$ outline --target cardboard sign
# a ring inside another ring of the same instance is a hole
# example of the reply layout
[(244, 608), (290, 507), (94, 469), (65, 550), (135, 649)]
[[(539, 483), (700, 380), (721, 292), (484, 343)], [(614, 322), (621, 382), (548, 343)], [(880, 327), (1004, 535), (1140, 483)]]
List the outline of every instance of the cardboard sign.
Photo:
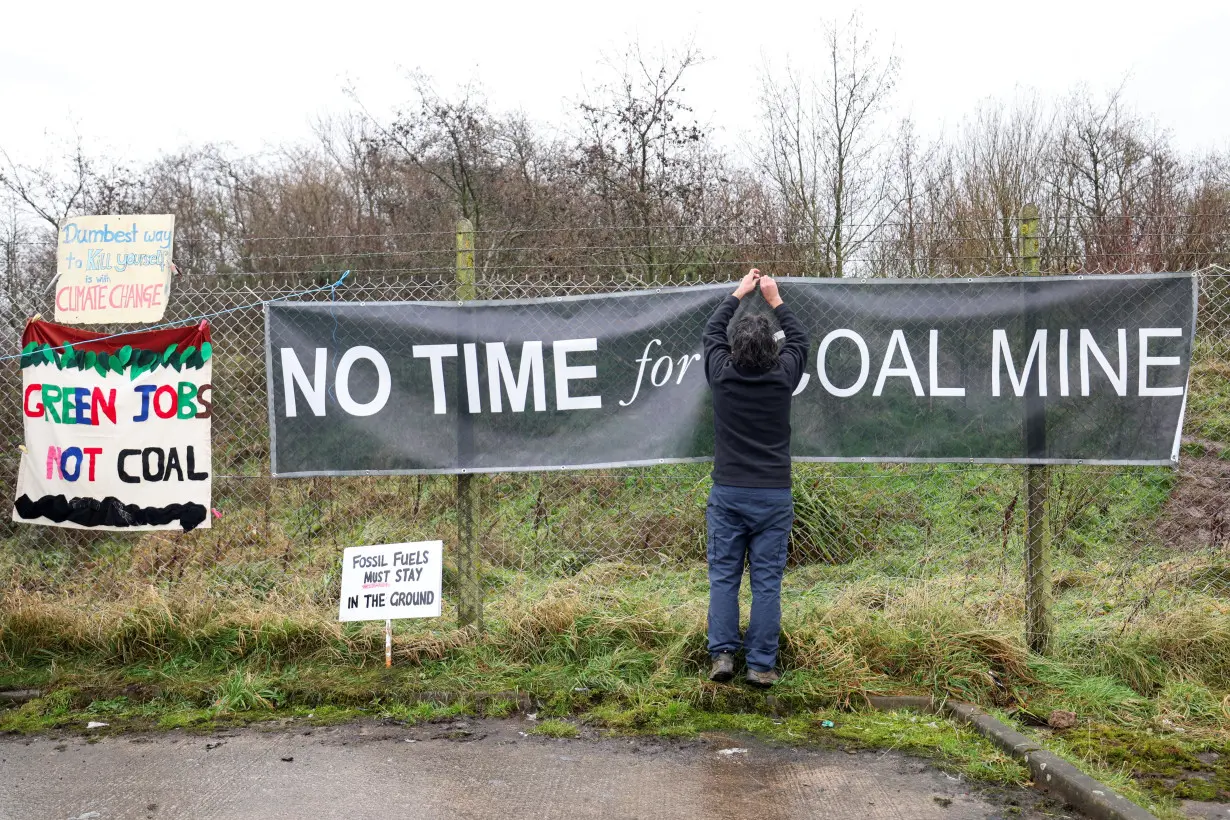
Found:
[(102, 530), (192, 529), (210, 526), (211, 492), (212, 346), (208, 324), (183, 329), (142, 332), (98, 340), (99, 333), (34, 320), (25, 328), (21, 361), (25, 445), (19, 468), (13, 519), (18, 522)]
[(59, 227), (55, 300), (55, 317), (57, 321), (79, 324), (117, 323), (153, 323), (161, 320), (166, 310), (171, 271), (174, 229), (174, 215), (80, 216), (67, 220)]
[(339, 617), (341, 621), (384, 620), (407, 618), (438, 617), (441, 613), (442, 564), (443, 542), (432, 541), (348, 548), (344, 550)]

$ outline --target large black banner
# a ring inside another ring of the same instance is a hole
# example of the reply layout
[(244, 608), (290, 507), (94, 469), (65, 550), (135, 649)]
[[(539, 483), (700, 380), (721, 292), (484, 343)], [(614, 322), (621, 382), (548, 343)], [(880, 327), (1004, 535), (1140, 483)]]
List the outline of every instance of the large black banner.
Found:
[[(714, 451), (710, 398), (701, 361), (701, 334), (707, 319), (734, 284), (545, 299), (470, 303), (386, 302), (273, 303), (266, 308), (268, 386), (274, 475), (484, 472), (634, 465), (706, 460)], [(792, 411), (793, 457), (810, 461), (971, 461), (975, 462), (1169, 464), (1177, 460), (1195, 321), (1195, 280), (1191, 274), (948, 280), (781, 280), (780, 291), (811, 335), (809, 362)], [(768, 310), (756, 292), (739, 309)]]

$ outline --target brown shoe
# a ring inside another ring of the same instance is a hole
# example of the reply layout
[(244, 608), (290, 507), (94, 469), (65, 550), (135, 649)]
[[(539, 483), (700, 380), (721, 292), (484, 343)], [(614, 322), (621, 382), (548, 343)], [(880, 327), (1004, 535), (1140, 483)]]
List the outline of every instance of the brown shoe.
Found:
[(755, 686), (767, 688), (779, 681), (781, 675), (775, 670), (770, 670), (762, 672), (749, 668), (748, 667), (746, 677), (747, 682)]
[(729, 682), (734, 676), (734, 656), (730, 653), (720, 653), (713, 656), (711, 670), (709, 674), (709, 680), (716, 682)]

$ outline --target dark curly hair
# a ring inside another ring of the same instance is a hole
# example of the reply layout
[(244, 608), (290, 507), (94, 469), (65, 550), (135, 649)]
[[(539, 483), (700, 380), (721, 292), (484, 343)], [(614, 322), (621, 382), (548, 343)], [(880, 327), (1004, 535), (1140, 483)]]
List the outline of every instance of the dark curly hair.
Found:
[(762, 313), (750, 313), (737, 319), (730, 333), (732, 360), (735, 365), (742, 370), (754, 372), (765, 372), (772, 368), (778, 359), (778, 349), (774, 338), (775, 328), (770, 318)]

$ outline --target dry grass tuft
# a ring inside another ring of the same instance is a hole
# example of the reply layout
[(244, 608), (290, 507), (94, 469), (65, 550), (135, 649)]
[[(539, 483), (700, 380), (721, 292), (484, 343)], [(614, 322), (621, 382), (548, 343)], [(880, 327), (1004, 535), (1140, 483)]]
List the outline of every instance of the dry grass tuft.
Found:
[(326, 611), (272, 599), (254, 607), (251, 601), (227, 601), (207, 596), (183, 596), (144, 586), (123, 601), (100, 601), (94, 598), (13, 591), (0, 604), (0, 644), (10, 656), (23, 657), (38, 654), (90, 654), (108, 662), (127, 663), (168, 657), (179, 652), (221, 660), (248, 658), (257, 655), (285, 659), (344, 654), (351, 650), (367, 650), (343, 636), (341, 625)]
[(417, 665), (427, 661), (443, 660), (458, 651), (476, 646), (479, 642), (479, 633), (473, 627), (408, 635), (394, 635), (393, 652), (398, 659)]

